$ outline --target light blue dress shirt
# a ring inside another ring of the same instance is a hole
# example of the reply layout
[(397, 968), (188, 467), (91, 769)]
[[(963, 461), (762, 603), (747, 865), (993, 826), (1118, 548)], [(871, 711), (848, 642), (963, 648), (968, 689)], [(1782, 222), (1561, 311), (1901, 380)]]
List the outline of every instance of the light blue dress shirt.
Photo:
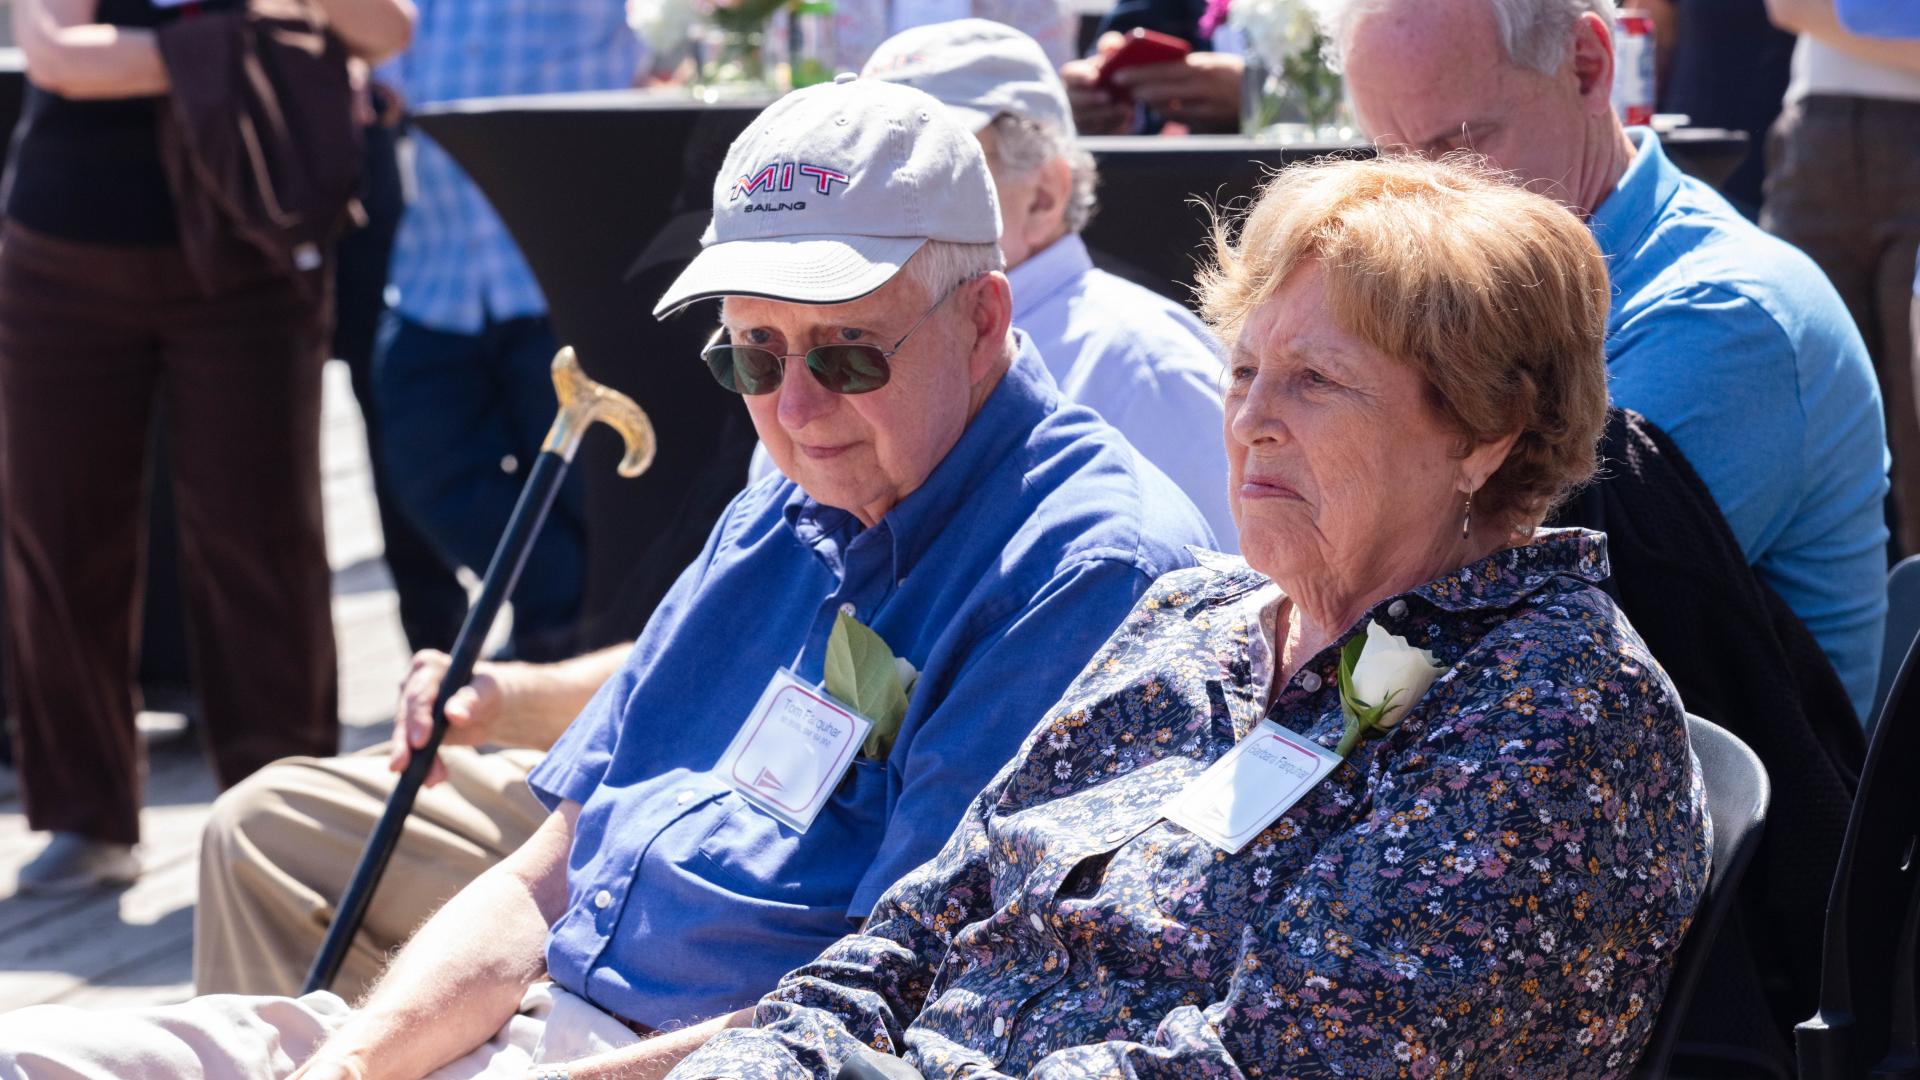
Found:
[(1609, 265), (1613, 291), (1606, 348), (1614, 402), (1640, 412), (1670, 435), (1713, 495), (1755, 572), (1805, 623), (1834, 665), (1861, 717), (1867, 716), (1875, 689), (1885, 616), (1887, 452), (1879, 391), (1864, 344), (1844, 305), (1819, 268), (1800, 251), (1753, 226), (1707, 185), (1678, 171), (1646, 128), (1629, 129), (1638, 152), (1615, 190), (1593, 214), (1589, 225)]
[(1098, 411), (1148, 458), (1179, 485), (1202, 511), (1225, 550), (1238, 552), (1238, 535), (1230, 513), (1223, 429), (1222, 382), (1223, 365), (1218, 344), (1201, 321), (1183, 305), (1095, 267), (1080, 236), (1070, 234), (1009, 270), (1014, 324), (1029, 335), (1067, 398)]
[[(397, 86), (410, 106), (468, 98), (631, 87), (645, 51), (626, 22), (623, 0), (416, 0), (418, 16), (410, 49), (381, 68), (381, 78)], [(415, 322), (443, 331), (475, 335), (486, 322), (545, 313), (547, 304), (526, 263), (487, 199), (446, 152), (416, 129), (411, 134), (413, 155), (408, 206), (396, 237), (389, 278), (401, 313)]]
[[(747, 1005), (854, 927), (891, 882), (938, 851), (969, 801), (1006, 761), (1154, 578), (1191, 561), (1183, 545), (1208, 545), (1211, 535), (1192, 505), (1091, 411), (1065, 402), (1031, 347), (1027, 345), (948, 455), (923, 484), (872, 526), (814, 501), (778, 474), (747, 487), (734, 501), (643, 631), (623, 671), (607, 683), (529, 779), (549, 808), (567, 799), (583, 804), (569, 866), (567, 907), (550, 934), (546, 961), (557, 983), (614, 1013), (658, 1027), (699, 1020)], [(818, 682), (834, 614), (844, 608), (921, 671), (896, 743), (884, 765), (860, 758), (806, 833), (799, 834), (737, 796), (715, 767), (778, 666)]]

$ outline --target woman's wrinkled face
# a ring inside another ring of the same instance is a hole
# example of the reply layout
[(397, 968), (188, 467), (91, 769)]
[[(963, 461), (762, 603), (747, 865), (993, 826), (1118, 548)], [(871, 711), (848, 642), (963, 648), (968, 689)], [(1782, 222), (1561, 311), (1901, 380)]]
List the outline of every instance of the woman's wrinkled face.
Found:
[(1461, 473), (1463, 437), (1443, 424), (1414, 369), (1340, 329), (1324, 309), (1324, 277), (1318, 263), (1294, 271), (1272, 298), (1248, 315), (1230, 361), (1224, 413), (1231, 500), (1243, 553), (1250, 565), (1273, 578), (1290, 593), (1330, 589), (1335, 595), (1373, 596), (1381, 586), (1406, 587), (1451, 567), (1444, 562), (1457, 553), (1467, 484)]

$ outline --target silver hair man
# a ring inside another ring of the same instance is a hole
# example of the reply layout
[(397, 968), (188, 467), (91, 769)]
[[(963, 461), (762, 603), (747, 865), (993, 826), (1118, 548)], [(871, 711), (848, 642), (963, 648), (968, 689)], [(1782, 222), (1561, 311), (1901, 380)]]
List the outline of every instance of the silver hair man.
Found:
[[(1617, 10), (1613, 0), (1485, 0), (1494, 16), (1502, 44), (1513, 63), (1543, 74), (1551, 74), (1565, 62), (1570, 46), (1570, 29), (1583, 15), (1591, 13), (1601, 19), (1611, 33)], [(1384, 0), (1313, 0), (1313, 9), (1324, 35), (1333, 44), (1336, 66), (1345, 49), (1352, 29), (1360, 17), (1386, 6)]]

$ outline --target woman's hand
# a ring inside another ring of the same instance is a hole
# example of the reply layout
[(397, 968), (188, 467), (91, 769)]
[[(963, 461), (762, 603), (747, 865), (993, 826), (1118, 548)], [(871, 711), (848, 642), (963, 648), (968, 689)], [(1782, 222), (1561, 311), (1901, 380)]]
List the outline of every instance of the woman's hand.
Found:
[(1134, 111), (1130, 105), (1119, 101), (1108, 91), (1098, 85), (1100, 67), (1106, 58), (1118, 50), (1124, 41), (1123, 35), (1110, 30), (1098, 40), (1094, 57), (1067, 61), (1058, 71), (1065, 86), (1078, 132), (1084, 135), (1107, 135), (1126, 134), (1131, 125)]
[(1231, 133), (1239, 129), (1244, 60), (1236, 55), (1197, 51), (1180, 60), (1129, 67), (1116, 72), (1112, 82), (1169, 120), (1182, 123), (1194, 132)]

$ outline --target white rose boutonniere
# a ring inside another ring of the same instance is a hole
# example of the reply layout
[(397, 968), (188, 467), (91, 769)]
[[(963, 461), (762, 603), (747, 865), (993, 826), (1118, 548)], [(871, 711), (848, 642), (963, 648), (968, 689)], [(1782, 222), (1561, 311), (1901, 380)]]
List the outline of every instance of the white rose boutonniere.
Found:
[(1370, 620), (1364, 635), (1356, 635), (1342, 650), (1338, 678), (1343, 710), (1346, 717), (1345, 732), (1334, 753), (1345, 759), (1370, 732), (1392, 730), (1444, 669), (1431, 652), (1416, 647)]

